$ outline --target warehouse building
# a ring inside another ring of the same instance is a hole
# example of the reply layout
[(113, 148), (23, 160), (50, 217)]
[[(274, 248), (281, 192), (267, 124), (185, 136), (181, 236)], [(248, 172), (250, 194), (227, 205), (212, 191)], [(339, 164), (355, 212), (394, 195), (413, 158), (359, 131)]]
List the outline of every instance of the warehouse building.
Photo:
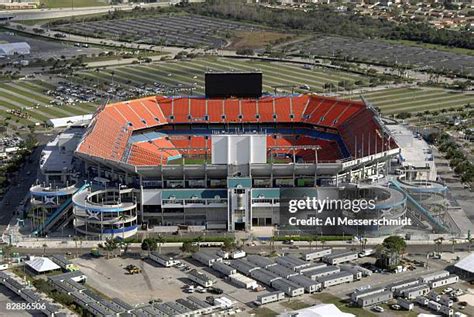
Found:
[(161, 254), (157, 252), (151, 252), (149, 258), (159, 264), (165, 267), (172, 267), (180, 263), (180, 261), (175, 259), (172, 257), (167, 255)]
[(230, 282), (240, 287), (242, 287), (248, 289), (254, 289), (258, 287), (257, 281), (246, 276), (240, 273), (236, 273), (229, 275), (229, 278)]
[(451, 274), (448, 276), (444, 277), (430, 281), (429, 284), (431, 288), (436, 288), (448, 285), (453, 284), (459, 281), (459, 277), (456, 275)]
[(317, 281), (321, 283), (323, 288), (326, 288), (335, 285), (351, 282), (353, 281), (353, 277), (352, 273), (346, 272), (341, 272), (333, 274), (330, 275), (317, 278)]
[(214, 282), (214, 281), (205, 274), (194, 269), (192, 269), (187, 275), (189, 279), (204, 287), (209, 287), (213, 286)]
[(292, 270), (282, 265), (278, 264), (277, 265), (268, 267), (267, 271), (268, 270), (284, 278), (288, 278), (292, 276), (299, 275), (299, 273)]
[(265, 268), (265, 269), (271, 266), (278, 265), (273, 260), (267, 257), (262, 256), (258, 255), (250, 255), (246, 258), (248, 262), (253, 264), (261, 268)]
[(230, 262), (230, 266), (236, 269), (243, 274), (248, 276), (254, 271), (260, 269), (260, 267), (250, 263), (247, 261), (242, 259), (238, 259)]
[(222, 262), (223, 259), (214, 253), (208, 253), (203, 251), (199, 251), (192, 254), (192, 258), (196, 260), (202, 264), (206, 266), (211, 267), (213, 263), (218, 262)]
[(294, 271), (299, 271), (299, 270), (309, 266), (310, 264), (307, 262), (297, 258), (290, 256), (282, 256), (276, 258), (276, 262), (281, 265), (286, 267)]
[(349, 251), (348, 252), (344, 252), (335, 254), (331, 254), (323, 257), (322, 260), (326, 263), (331, 265), (335, 265), (346, 262), (353, 261), (357, 259), (358, 259), (358, 252)]
[(424, 296), (429, 293), (430, 289), (428, 285), (426, 284), (419, 284), (421, 285), (416, 285), (408, 287), (398, 291), (399, 296), (406, 297), (404, 298), (410, 299), (414, 299), (420, 296)]
[(369, 288), (362, 290), (355, 290), (351, 295), (351, 300), (353, 303), (357, 303), (358, 299), (363, 297), (379, 293), (386, 291), (386, 288), (382, 287), (378, 287), (380, 288)]
[(335, 274), (340, 272), (340, 268), (336, 266), (328, 266), (305, 272), (302, 274), (314, 280), (318, 279), (318, 278), (330, 275)]
[(440, 271), (425, 275), (421, 276), (420, 279), (421, 283), (427, 283), (434, 280), (440, 279), (446, 277), (447, 277), (451, 274), (447, 271), (445, 270), (441, 270), (443, 271)]
[(256, 269), (258, 270), (253, 270), (250, 274), (251, 277), (256, 280), (266, 285), (271, 286), (273, 282), (279, 279), (282, 279), (282, 277), (275, 274), (265, 269)]
[(298, 272), (300, 272), (302, 275), (304, 272), (308, 272), (310, 271), (319, 269), (325, 267), (327, 267), (327, 264), (323, 263), (310, 263), (309, 266), (299, 269)]
[(325, 256), (327, 256), (331, 254), (332, 253), (332, 249), (330, 248), (322, 248), (324, 249), (313, 250), (305, 252), (302, 253), (302, 258), (306, 261), (310, 261), (317, 260)]
[(236, 272), (238, 271), (234, 268), (224, 263), (220, 262), (216, 262), (212, 264), (212, 268), (217, 271), (227, 276), (238, 273)]
[(288, 278), (291, 282), (295, 283), (300, 286), (303, 287), (306, 292), (310, 294), (321, 290), (321, 283), (313, 280), (303, 275), (295, 275), (297, 276), (292, 276)]
[(304, 294), (304, 288), (295, 283), (290, 281), (286, 279), (279, 279), (272, 282), (271, 286), (276, 289), (282, 291), (287, 295), (291, 297), (299, 296)]
[(257, 300), (255, 302), (258, 306), (270, 303), (279, 301), (284, 299), (285, 297), (285, 293), (281, 291), (275, 291), (267, 294), (257, 296)]
[(398, 294), (398, 291), (401, 290), (405, 289), (412, 286), (419, 285), (420, 283), (419, 279), (408, 279), (410, 280), (406, 280), (398, 282), (393, 283), (388, 286), (388, 289)]
[(388, 290), (360, 297), (358, 297), (357, 301), (357, 305), (360, 307), (365, 307), (381, 303), (383, 303), (392, 299), (393, 299), (393, 293)]

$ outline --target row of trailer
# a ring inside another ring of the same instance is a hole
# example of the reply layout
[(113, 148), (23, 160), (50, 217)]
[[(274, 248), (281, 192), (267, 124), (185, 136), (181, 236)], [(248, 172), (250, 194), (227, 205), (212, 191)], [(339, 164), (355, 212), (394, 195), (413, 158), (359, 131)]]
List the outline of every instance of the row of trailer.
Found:
[(444, 270), (424, 275), (417, 279), (411, 279), (398, 282), (391, 284), (386, 287), (373, 288), (367, 287), (367, 288), (354, 291), (351, 295), (352, 302), (361, 307), (366, 307), (386, 302), (397, 297), (397, 304), (401, 307), (407, 310), (413, 310), (414, 302), (442, 314), (446, 316), (453, 316), (454, 313), (452, 309), (453, 303), (449, 296), (437, 294), (433, 289), (439, 287), (449, 285), (458, 282), (459, 277)]
[[(193, 254), (192, 258), (205, 266), (209, 267), (226, 276), (229, 281), (238, 286), (253, 289), (258, 288), (258, 284), (270, 287), (277, 291), (268, 294), (259, 296), (256, 303), (263, 304), (281, 299), (282, 294), (291, 297), (299, 296), (305, 293), (312, 293), (320, 291), (325, 288), (358, 280), (365, 276), (370, 275), (368, 271), (360, 266), (350, 265), (337, 266), (337, 264), (348, 262), (358, 258), (358, 254), (354, 252), (345, 252), (337, 254), (333, 254), (330, 248), (307, 251), (299, 256), (287, 255), (271, 258), (259, 255), (253, 255), (224, 258), (221, 253), (201, 251)], [(319, 259), (323, 262), (312, 262)]]

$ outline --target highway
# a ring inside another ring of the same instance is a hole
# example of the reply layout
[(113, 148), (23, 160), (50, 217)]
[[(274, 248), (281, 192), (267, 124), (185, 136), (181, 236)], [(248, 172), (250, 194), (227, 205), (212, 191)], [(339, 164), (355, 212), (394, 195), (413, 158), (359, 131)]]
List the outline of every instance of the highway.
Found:
[[(67, 8), (43, 9), (12, 10), (5, 11), (0, 13), (0, 18), (3, 17), (14, 16), (11, 21), (30, 20), (36, 20), (51, 19), (95, 14), (106, 13), (110, 11), (117, 10), (128, 11), (133, 9), (138, 5), (134, 4), (128, 4), (126, 5), (95, 6), (93, 7)], [(140, 7), (148, 8), (153, 7), (169, 7), (173, 1), (166, 1), (168, 2), (150, 3), (142, 4)]]

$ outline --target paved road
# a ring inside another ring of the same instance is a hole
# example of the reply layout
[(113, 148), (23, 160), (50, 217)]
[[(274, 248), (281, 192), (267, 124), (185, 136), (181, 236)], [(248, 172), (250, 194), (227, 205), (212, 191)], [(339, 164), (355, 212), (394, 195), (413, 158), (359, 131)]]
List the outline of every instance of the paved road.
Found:
[(30, 157), (30, 160), (26, 160), (20, 169), (15, 179), (15, 183), (11, 185), (0, 204), (0, 232), (3, 232), (15, 214), (15, 211), (27, 194), (31, 186), (37, 179), (38, 166), (40, 158), (41, 152), (49, 136), (37, 135), (39, 144), (35, 149)]
[[(129, 4), (127, 5), (95, 6), (95, 7), (66, 8), (43, 9), (13, 10), (5, 11), (0, 13), (0, 17), (15, 16), (11, 21), (30, 20), (48, 19), (68, 17), (104, 13), (115, 10), (129, 11), (133, 9), (136, 5)], [(153, 3), (147, 3), (140, 6), (142, 7), (168, 7), (172, 1), (167, 2)]]

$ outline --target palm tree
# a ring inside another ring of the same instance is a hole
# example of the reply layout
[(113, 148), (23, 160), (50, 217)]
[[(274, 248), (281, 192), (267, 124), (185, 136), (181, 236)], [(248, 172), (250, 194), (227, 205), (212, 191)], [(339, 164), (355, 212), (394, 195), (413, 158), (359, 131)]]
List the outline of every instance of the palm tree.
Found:
[(194, 242), (197, 243), (198, 248), (198, 252), (200, 249), (200, 245), (203, 240), (203, 237), (200, 235), (194, 239)]
[(468, 252), (471, 252), (472, 243), (474, 242), (474, 238), (470, 238), (467, 240), (468, 244)]
[(436, 247), (438, 253), (441, 252), (441, 247), (444, 240), (445, 240), (444, 237), (440, 237), (434, 240), (437, 247), (437, 249)]
[(118, 220), (122, 222), (122, 240), (126, 239), (125, 238), (125, 223), (123, 223), (126, 219), (127, 221), (127, 217), (126, 215), (122, 213), (118, 218)]
[(457, 244), (457, 242), (456, 238), (452, 237), (454, 238), (451, 238), (452, 246), (452, 253), (456, 252), (455, 251), (455, 244)]
[(75, 243), (76, 259), (78, 256), (78, 238), (76, 235), (73, 239), (73, 240)]
[(158, 245), (158, 250), (159, 248), (158, 252), (161, 253), (161, 249), (162, 243), (163, 245), (166, 241), (164, 237), (160, 235), (158, 235), (158, 238), (157, 236), (156, 241)]

